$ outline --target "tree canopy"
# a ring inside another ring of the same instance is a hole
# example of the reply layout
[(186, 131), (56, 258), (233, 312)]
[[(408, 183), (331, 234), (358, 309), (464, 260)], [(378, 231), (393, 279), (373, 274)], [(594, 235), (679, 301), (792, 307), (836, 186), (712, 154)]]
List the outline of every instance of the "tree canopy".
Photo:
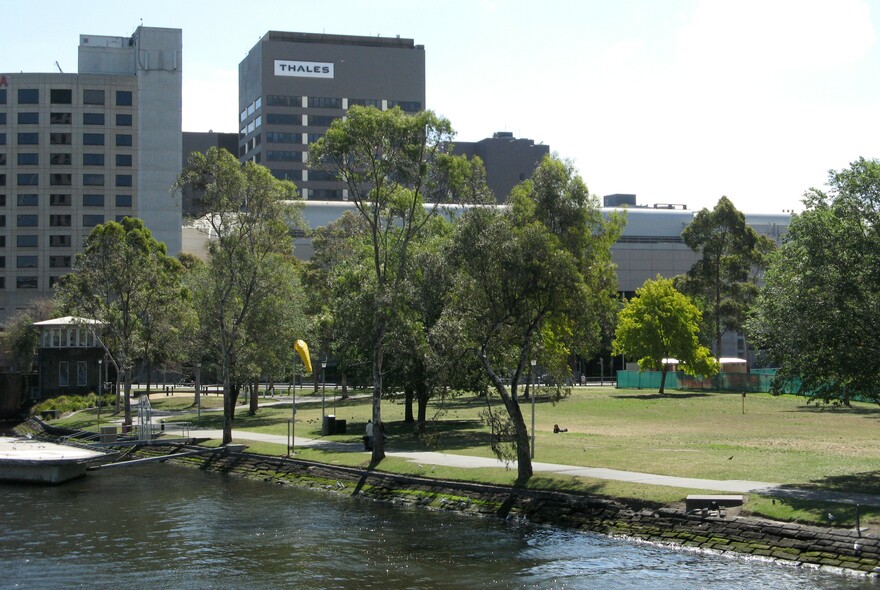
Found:
[(779, 368), (773, 385), (776, 391), (792, 391), (811, 395), (815, 400), (847, 404), (855, 396), (880, 402), (880, 296), (880, 161), (859, 159), (843, 170), (829, 172), (828, 191), (810, 189), (805, 196), (806, 211), (794, 217), (780, 249), (772, 255), (754, 317), (748, 325), (760, 344), (763, 363)]
[(765, 254), (776, 245), (768, 238), (758, 235), (746, 222), (744, 216), (727, 197), (721, 197), (713, 210), (702, 209), (681, 234), (686, 245), (702, 256), (684, 276), (680, 278), (677, 285), (682, 292), (692, 296), (703, 311), (704, 318), (710, 325), (709, 330), (717, 358), (722, 356), (722, 335), (728, 331), (742, 331), (751, 306), (757, 296), (759, 275), (765, 264)]
[(701, 313), (688, 297), (676, 290), (672, 280), (658, 276), (656, 280), (649, 280), (636, 291), (636, 296), (625, 304), (619, 314), (615, 336), (612, 345), (613, 354), (623, 354), (637, 359), (642, 369), (662, 371), (659, 393), (663, 395), (670, 359), (676, 359), (681, 369), (689, 374), (711, 376), (717, 372), (717, 365), (709, 349), (699, 343)]

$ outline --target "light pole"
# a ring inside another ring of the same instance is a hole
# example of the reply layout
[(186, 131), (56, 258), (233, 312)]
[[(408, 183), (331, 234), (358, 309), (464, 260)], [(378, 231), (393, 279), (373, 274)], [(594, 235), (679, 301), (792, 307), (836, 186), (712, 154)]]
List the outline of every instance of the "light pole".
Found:
[(103, 378), (102, 368), (103, 360), (98, 358), (98, 376), (99, 380), (98, 387), (98, 426), (100, 431), (101, 417), (101, 410)]
[(535, 397), (536, 393), (534, 387), (534, 372), (537, 360), (535, 359), (530, 360), (531, 366), (530, 378), (531, 384), (531, 433), (532, 437), (531, 446), (531, 459), (535, 459)]
[(325, 414), (325, 371), (327, 363), (326, 359), (321, 361), (322, 375), (322, 428), (323, 426), (323, 421)]
[(197, 422), (200, 426), (200, 412), (201, 408), (200, 403), (200, 397), (201, 379), (200, 377), (201, 363), (197, 361), (196, 366), (195, 391), (195, 396), (197, 408)]

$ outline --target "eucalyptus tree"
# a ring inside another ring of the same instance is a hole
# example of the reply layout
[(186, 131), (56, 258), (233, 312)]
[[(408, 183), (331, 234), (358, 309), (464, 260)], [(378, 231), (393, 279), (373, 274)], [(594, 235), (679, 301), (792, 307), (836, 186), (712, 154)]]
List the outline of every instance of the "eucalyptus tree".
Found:
[(382, 381), (386, 334), (397, 308), (401, 284), (405, 280), (411, 245), (422, 236), (425, 226), (439, 211), (438, 202), (454, 197), (446, 187), (450, 180), (449, 163), (457, 160), (448, 155), (453, 134), (450, 122), (428, 111), (409, 115), (396, 108), (384, 112), (370, 107), (352, 106), (345, 118), (335, 120), (325, 135), (310, 148), (311, 164), (334, 174), (347, 185), (348, 196), (366, 225), (370, 272), (374, 281), (375, 295), (371, 330), (372, 370), (372, 414), (376, 443), (373, 448), (372, 463), (377, 463), (385, 457), (381, 404), (383, 389)]
[[(196, 307), (205, 348), (216, 352), (218, 373), (223, 382), (224, 408), (223, 445), (231, 442), (235, 405), (242, 387), (259, 369), (255, 357), (256, 336), (262, 336), (283, 324), (274, 320), (268, 307), (275, 298), (278, 280), (287, 280), (287, 274), (278, 272), (279, 265), (291, 264), (289, 258), (293, 250), (291, 228), (301, 223), (292, 201), (297, 198), (295, 184), (274, 178), (268, 169), (252, 162), (242, 164), (228, 151), (212, 148), (206, 154), (192, 153), (186, 169), (179, 176), (176, 187), (193, 189), (212, 232), (208, 245), (208, 260), (201, 275), (194, 275)], [(275, 332), (279, 338), (291, 337), (283, 331)], [(285, 306), (280, 313), (296, 313)], [(286, 342), (292, 348), (292, 339)]]
[(460, 347), (474, 356), (502, 401), (506, 415), (485, 414), (498, 441), (492, 448), (501, 458), (517, 460), (518, 479), (524, 481), (532, 475), (529, 435), (521, 408), (519, 388), (534, 358), (561, 383), (572, 375), (568, 360), (574, 354), (587, 355), (598, 346), (602, 327), (610, 323), (615, 307), (616, 279), (609, 251), (620, 232), (621, 218), (604, 219), (597, 202), (571, 164), (547, 156), (531, 178), (513, 190), (508, 208), (473, 208), (464, 213), (456, 226), (449, 255), (455, 268), (450, 300), (433, 332), (437, 338), (445, 338), (449, 348)]
[(776, 392), (790, 391), (807, 394), (820, 401), (847, 404), (855, 396), (880, 403), (880, 390), (876, 387), (880, 374), (880, 160), (859, 159), (843, 170), (829, 172), (828, 190), (810, 189), (804, 196), (805, 211), (794, 217), (779, 250), (772, 254), (754, 316), (748, 325), (769, 365), (779, 368), (773, 383)]
[(722, 337), (726, 331), (741, 332), (758, 292), (758, 285), (768, 252), (775, 244), (768, 238), (758, 235), (746, 222), (744, 216), (726, 196), (720, 199), (713, 210), (702, 209), (682, 233), (685, 244), (702, 256), (688, 272), (677, 280), (679, 290), (692, 297), (702, 307), (704, 319), (709, 322), (708, 332), (711, 336), (717, 358), (722, 356)]
[(124, 425), (131, 425), (131, 394), (132, 370), (136, 359), (146, 357), (149, 351), (146, 344), (154, 337), (161, 337), (157, 331), (175, 324), (180, 300), (187, 296), (181, 282), (183, 268), (178, 260), (166, 254), (166, 246), (155, 239), (140, 219), (126, 217), (120, 222), (111, 221), (95, 227), (85, 240), (83, 251), (77, 255), (73, 271), (62, 278), (56, 292), (56, 298), (60, 307), (71, 314), (99, 321), (101, 325), (99, 339), (124, 386)]
[(612, 354), (623, 354), (637, 359), (642, 368), (661, 371), (659, 393), (663, 395), (671, 358), (675, 358), (684, 372), (694, 375), (713, 376), (717, 371), (717, 365), (708, 348), (699, 343), (701, 313), (691, 300), (675, 288), (672, 280), (658, 276), (656, 280), (648, 280), (636, 292), (635, 297), (626, 303), (619, 314), (612, 347)]

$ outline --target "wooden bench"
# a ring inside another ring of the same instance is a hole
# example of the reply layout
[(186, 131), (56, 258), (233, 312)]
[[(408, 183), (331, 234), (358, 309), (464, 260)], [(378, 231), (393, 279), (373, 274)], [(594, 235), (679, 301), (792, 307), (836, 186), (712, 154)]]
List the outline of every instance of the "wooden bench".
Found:
[(723, 508), (737, 507), (742, 506), (744, 499), (743, 495), (688, 495), (686, 499), (686, 512), (705, 509), (712, 510), (719, 510)]

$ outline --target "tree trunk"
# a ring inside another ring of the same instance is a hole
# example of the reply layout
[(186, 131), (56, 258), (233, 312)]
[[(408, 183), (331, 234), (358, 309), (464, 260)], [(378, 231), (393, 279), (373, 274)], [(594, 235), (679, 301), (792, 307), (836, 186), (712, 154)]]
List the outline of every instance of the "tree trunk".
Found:
[(343, 400), (348, 399), (348, 394), (347, 377), (345, 372), (341, 372), (341, 399)]
[(227, 379), (224, 385), (224, 415), (223, 438), (222, 444), (225, 445), (232, 443), (232, 426), (234, 418), (235, 408), (239, 392), (239, 385), (233, 385)]
[(382, 370), (384, 347), (384, 335), (386, 328), (386, 321), (380, 317), (376, 322), (374, 334), (373, 367), (373, 376), (372, 413), (374, 433), (374, 441), (371, 459), (371, 464), (376, 465), (385, 458), (385, 431), (381, 416), (382, 378)]
[(151, 383), (152, 364), (149, 360), (146, 365), (146, 394), (149, 399)]
[(405, 395), (405, 412), (404, 423), (410, 424), (416, 421), (414, 420), (413, 409), (414, 391), (412, 386), (408, 385), (404, 387)]
[(524, 483), (533, 476), (529, 435), (519, 404), (516, 398), (516, 389), (517, 385), (515, 377), (511, 385), (511, 392), (508, 391), (503, 382), (492, 368), (485, 354), (478, 352), (478, 357), (487, 376), (494, 385), (500, 396), (510, 419), (515, 427), (515, 440), (517, 455), (517, 483)]
[(424, 434), (426, 426), (427, 417), (427, 408), (429, 395), (428, 394), (428, 387), (423, 383), (419, 388), (417, 392), (418, 417), (417, 422), (417, 428), (419, 435)]
[(125, 368), (124, 400), (124, 418), (123, 425), (130, 426), (132, 425), (131, 402), (131, 384), (132, 372), (130, 367)]
[(661, 372), (661, 381), (659, 390), (659, 394), (662, 395), (664, 394), (665, 384), (668, 371), (668, 369), (665, 365)]

